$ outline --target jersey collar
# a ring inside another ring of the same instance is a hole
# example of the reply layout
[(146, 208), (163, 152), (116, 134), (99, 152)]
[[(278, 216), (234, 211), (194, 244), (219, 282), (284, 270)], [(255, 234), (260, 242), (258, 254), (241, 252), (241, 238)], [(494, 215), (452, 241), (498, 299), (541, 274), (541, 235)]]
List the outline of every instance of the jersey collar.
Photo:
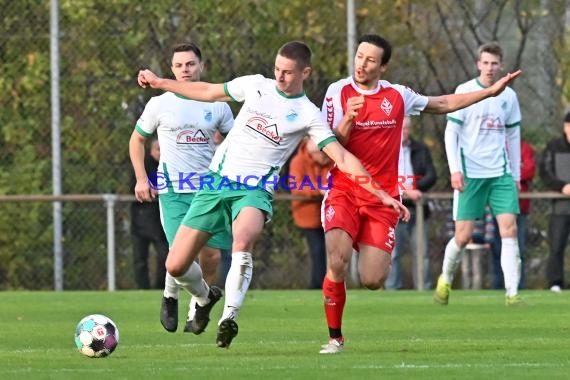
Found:
[(484, 89), (490, 87), (488, 86), (487, 86), (480, 82), (479, 78), (475, 78), (475, 80), (478, 86), (479, 86)]
[(350, 81), (351, 85), (357, 92), (362, 94), (365, 95), (373, 95), (379, 92), (381, 89), (380, 81), (378, 81), (376, 88), (375, 88), (371, 90), (366, 90), (362, 89), (355, 83), (354, 78), (353, 76), (350, 76)]
[(286, 94), (282, 91), (277, 88), (277, 86), (275, 86), (277, 93), (283, 97), (290, 99), (300, 98), (306, 95), (304, 89), (301, 93), (294, 95), (288, 95)]

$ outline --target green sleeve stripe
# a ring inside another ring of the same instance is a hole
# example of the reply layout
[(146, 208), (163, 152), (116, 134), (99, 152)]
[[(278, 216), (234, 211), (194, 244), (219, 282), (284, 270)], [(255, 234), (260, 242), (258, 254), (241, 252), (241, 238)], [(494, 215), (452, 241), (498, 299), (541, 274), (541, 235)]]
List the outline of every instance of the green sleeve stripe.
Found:
[(152, 133), (145, 132), (138, 124), (135, 126), (135, 130), (143, 136), (143, 137), (148, 138), (152, 136), (154, 134)]
[(519, 121), (517, 122), (512, 124), (508, 124), (504, 126), (507, 128), (509, 128), (518, 127), (516, 126), (520, 127), (521, 122)]
[(318, 149), (321, 150), (327, 145), (330, 143), (337, 141), (336, 137), (334, 136), (332, 136), (322, 141), (318, 144)]
[(229, 92), (227, 84), (227, 82), (225, 82), (224, 85), (224, 90), (225, 94), (233, 100), (233, 101), (238, 102)]
[(455, 123), (461, 126), (463, 125), (463, 121), (449, 116), (446, 116), (446, 118), (447, 120)]
[(468, 175), (465, 162), (465, 158), (463, 150), (463, 148), (460, 148), (460, 158), (462, 169), (462, 170), (464, 177), (467, 177)]

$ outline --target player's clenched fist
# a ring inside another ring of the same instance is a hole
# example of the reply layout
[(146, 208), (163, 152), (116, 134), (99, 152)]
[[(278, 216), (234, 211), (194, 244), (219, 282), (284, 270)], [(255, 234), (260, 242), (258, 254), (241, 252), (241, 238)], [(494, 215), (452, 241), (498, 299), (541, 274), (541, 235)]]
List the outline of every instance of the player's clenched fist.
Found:
[(159, 78), (151, 71), (147, 69), (143, 70), (140, 70), (138, 76), (138, 84), (143, 88), (147, 87), (147, 85), (153, 88), (155, 88), (156, 83)]
[(358, 96), (356, 97), (352, 97), (348, 98), (346, 105), (346, 109), (345, 116), (348, 116), (349, 119), (352, 119), (356, 117), (358, 113), (359, 109), (363, 108), (364, 102), (364, 96)]

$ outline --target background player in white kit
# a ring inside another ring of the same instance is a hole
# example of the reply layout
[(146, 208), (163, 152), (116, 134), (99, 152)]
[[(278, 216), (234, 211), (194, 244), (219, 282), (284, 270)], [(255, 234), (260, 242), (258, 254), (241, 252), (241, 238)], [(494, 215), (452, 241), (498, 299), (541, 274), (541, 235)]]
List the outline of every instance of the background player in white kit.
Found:
[[(507, 306), (521, 303), (518, 288), (520, 276), (520, 260), (517, 233), (516, 216), (519, 212), (518, 193), (520, 186), (520, 129), (521, 115), (516, 93), (508, 86), (503, 92), (494, 97), (483, 100), (468, 107), (448, 114), (445, 135), (445, 143), (448, 162), (451, 175), (451, 184), (454, 189), (453, 212), (455, 223), (455, 235), (446, 246), (441, 275), (438, 280), (434, 300), (443, 305), (448, 304), (451, 284), (465, 247), (471, 238), (475, 219), (480, 219), (484, 213), (485, 205), (489, 205), (497, 221), (501, 238), (501, 266), (504, 275)], [(477, 67), (480, 72), (479, 77), (457, 86), (456, 93), (463, 93), (489, 87), (496, 82), (503, 65), (503, 51), (497, 43), (488, 43), (479, 47)]]
[[(275, 80), (256, 75), (240, 77), (224, 84), (196, 83), (183, 83), (159, 78), (149, 70), (140, 70), (138, 80), (140, 85), (177, 92), (194, 99), (205, 101), (223, 101), (232, 100), (245, 102), (235, 120), (235, 126), (218, 149), (210, 166), (214, 180), (214, 190), (200, 190), (180, 228), (168, 257), (166, 265), (168, 272), (196, 296), (206, 297), (208, 289), (198, 288), (202, 281), (200, 267), (193, 261), (199, 250), (212, 234), (231, 228), (233, 237), (232, 252), (232, 263), (226, 281), (224, 310), (218, 326), (216, 342), (219, 347), (228, 347), (238, 332), (236, 319), (251, 280), (253, 264), (251, 252), (256, 239), (263, 228), (264, 222), (271, 218), (273, 193), (275, 186), (275, 178), (282, 166), (292, 154), (303, 137), (308, 134), (327, 155), (332, 158), (343, 172), (357, 176), (364, 187), (379, 198), (380, 202), (393, 209), (399, 217), (408, 220), (409, 212), (401, 203), (380, 190), (378, 184), (373, 184), (369, 174), (358, 160), (341, 146), (321, 117), (320, 111), (306, 96), (303, 89), (303, 82), (311, 73), (311, 50), (302, 42), (288, 42), (280, 48), (275, 59)], [(202, 310), (197, 310), (196, 318), (208, 318)]]
[[(233, 126), (233, 115), (228, 105), (221, 102), (212, 103), (195, 101), (170, 92), (150, 99), (136, 125), (129, 143), (129, 152), (137, 180), (135, 195), (138, 201), (148, 201), (155, 197), (157, 189), (151, 189), (143, 166), (144, 150), (144, 141), (156, 131), (161, 148), (161, 157), (157, 176), (162, 223), (170, 246), (172, 246), (176, 232), (188, 210), (200, 183), (200, 177), (206, 174), (215, 150), (214, 135), (218, 130), (223, 136), (227, 134)], [(171, 69), (177, 81), (192, 82), (200, 80), (200, 75), (204, 68), (200, 49), (193, 42), (176, 45), (173, 50)], [(200, 252), (199, 258), (207, 283), (213, 283), (216, 279), (216, 271), (220, 258), (220, 249), (229, 249), (231, 245), (231, 234), (225, 233), (213, 237)], [(167, 273), (166, 278), (160, 318), (163, 327), (170, 332), (176, 331), (178, 324), (178, 309), (179, 287), (172, 276)], [(189, 308), (188, 319), (184, 328), (185, 332), (201, 333), (205, 327), (193, 323), (196, 301), (193, 296)], [(221, 290), (212, 288), (216, 299), (221, 297)]]

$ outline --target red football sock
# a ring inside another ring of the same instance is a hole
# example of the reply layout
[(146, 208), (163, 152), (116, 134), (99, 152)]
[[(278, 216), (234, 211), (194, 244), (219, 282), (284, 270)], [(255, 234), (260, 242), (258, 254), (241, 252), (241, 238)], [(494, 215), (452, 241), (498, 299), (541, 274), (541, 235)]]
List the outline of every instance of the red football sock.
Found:
[(332, 282), (326, 275), (323, 284), (324, 306), (327, 323), (329, 330), (329, 334), (331, 338), (342, 338), (341, 325), (342, 327), (342, 317), (346, 300), (346, 290), (344, 282)]

